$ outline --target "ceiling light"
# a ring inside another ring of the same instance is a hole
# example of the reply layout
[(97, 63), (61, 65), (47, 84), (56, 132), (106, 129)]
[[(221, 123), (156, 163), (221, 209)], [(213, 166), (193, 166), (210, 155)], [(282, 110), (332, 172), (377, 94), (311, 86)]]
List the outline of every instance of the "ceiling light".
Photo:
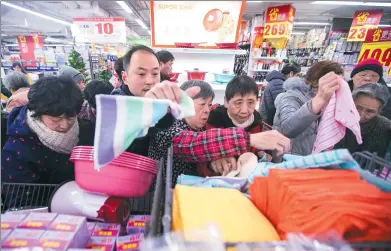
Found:
[(149, 28), (144, 24), (144, 22), (143, 21), (137, 18), (135, 19), (136, 21), (142, 28), (147, 29)]
[(5, 44), (2, 46), (6, 47), (10, 47), (19, 46), (18, 44)]
[(391, 3), (379, 2), (364, 2), (356, 1), (352, 2), (348, 1), (315, 1), (311, 3), (313, 4), (317, 4), (334, 5), (345, 5), (358, 6), (356, 5), (363, 6), (373, 6), (386, 7), (390, 7), (391, 5)]
[(322, 22), (295, 22), (292, 24), (297, 25), (309, 25), (324, 26), (331, 25), (330, 23)]
[(378, 27), (391, 27), (391, 25), (383, 24), (379, 24)]
[(57, 43), (72, 44), (73, 44), (73, 42), (59, 39), (54, 38), (50, 37), (47, 37), (45, 40), (45, 41), (50, 42)]
[(293, 32), (290, 34), (295, 35), (303, 35), (306, 33), (302, 32)]
[(128, 13), (133, 13), (132, 9), (124, 2), (126, 1), (115, 1)]
[(73, 24), (69, 22), (68, 22), (55, 18), (39, 13), (22, 7), (12, 4), (8, 2), (1, 1), (1, 4), (4, 5), (8, 6), (15, 9), (28, 13), (42, 18), (50, 20), (54, 22), (59, 23), (65, 25), (71, 26)]

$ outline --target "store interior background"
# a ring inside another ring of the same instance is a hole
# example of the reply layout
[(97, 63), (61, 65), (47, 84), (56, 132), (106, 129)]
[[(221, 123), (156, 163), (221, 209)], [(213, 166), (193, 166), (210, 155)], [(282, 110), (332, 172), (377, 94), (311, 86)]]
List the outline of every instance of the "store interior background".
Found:
[[(54, 48), (56, 54), (64, 53), (64, 58), (58, 62), (54, 63), (52, 70), (45, 70), (31, 73), (36, 79), (38, 74), (52, 75), (61, 64), (67, 61), (67, 54), (74, 44), (71, 30), (72, 18), (81, 17), (125, 17), (127, 44), (117, 45), (110, 45), (109, 51), (105, 52), (103, 44), (87, 45), (89, 52), (83, 55), (86, 60), (91, 60), (91, 50), (97, 54), (107, 53), (119, 56), (124, 53), (130, 44), (137, 43), (141, 41), (146, 44), (150, 43), (151, 30), (150, 13), (150, 1), (143, 1), (130, 0), (126, 1), (7, 1), (17, 7), (11, 7), (1, 3), (1, 25), (2, 77), (4, 77), (10, 65), (9, 55), (17, 54), (19, 49), (16, 37), (22, 35), (29, 36), (33, 34), (39, 34), (45, 37), (44, 43), (46, 47)], [(357, 4), (353, 5), (340, 2), (343, 4), (313, 4), (313, 1), (248, 1), (241, 19), (250, 21), (252, 26), (249, 30), (253, 29), (257, 15), (261, 15), (268, 7), (275, 5), (292, 4), (296, 9), (292, 38), (288, 43), (288, 47), (326, 47), (330, 29), (337, 30), (348, 30), (351, 25), (354, 13), (358, 10), (383, 9), (383, 13), (379, 27), (391, 26), (391, 4), (389, 0), (377, 0), (375, 1), (366, 1), (366, 6)], [(170, 49), (173, 53), (176, 59), (173, 69), (174, 72), (182, 72), (196, 68), (213, 72), (220, 72), (224, 69), (232, 69), (235, 62), (235, 55), (246, 53), (246, 46), (250, 41), (239, 41), (242, 50), (218, 50), (198, 49), (186, 50), (179, 48)], [(225, 86), (212, 85), (217, 94), (216, 102), (221, 104)], [(17, 8), (18, 7), (37, 12), (43, 15), (58, 19), (63, 22), (55, 22), (27, 12)], [(348, 76), (354, 65), (346, 67), (346, 76)], [(384, 3), (381, 5), (389, 5), (379, 7), (370, 3)], [(206, 80), (210, 80), (213, 76), (207, 75)], [(75, 45), (85, 48), (86, 44), (80, 45)], [(257, 19), (263, 19), (262, 15)]]

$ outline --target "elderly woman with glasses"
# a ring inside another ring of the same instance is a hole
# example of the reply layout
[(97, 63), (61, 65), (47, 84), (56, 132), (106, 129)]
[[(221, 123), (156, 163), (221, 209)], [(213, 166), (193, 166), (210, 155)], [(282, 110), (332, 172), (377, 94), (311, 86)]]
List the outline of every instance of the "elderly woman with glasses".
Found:
[[(158, 160), (163, 157), (166, 158), (168, 148), (173, 145), (174, 156), (173, 161), (173, 175), (172, 180), (174, 185), (180, 174), (197, 175), (205, 172), (197, 169), (197, 164), (204, 163), (209, 163), (218, 159), (236, 157), (242, 154), (250, 151), (251, 147), (263, 150), (276, 150), (281, 154), (289, 151), (290, 145), (289, 139), (274, 131), (251, 134), (244, 129), (239, 127), (227, 128), (205, 129), (212, 106), (212, 102), (215, 95), (210, 85), (202, 80), (191, 80), (181, 84), (181, 88), (184, 92), (192, 87), (199, 87), (200, 91), (193, 99), (195, 110), (195, 116), (174, 122), (173, 126), (165, 130), (162, 130), (154, 134), (150, 142), (148, 157)], [(227, 173), (232, 170), (224, 170)], [(233, 170), (236, 167), (232, 165)]]
[(387, 87), (381, 84), (370, 84), (372, 83), (362, 85), (354, 89), (352, 94), (355, 104), (360, 115), (360, 124), (363, 141), (361, 145), (358, 144), (353, 133), (347, 129), (346, 135), (343, 140), (336, 145), (336, 148), (347, 148), (352, 153), (356, 152), (367, 151), (378, 154), (379, 156), (384, 157), (391, 140), (391, 121), (383, 116), (379, 115), (389, 100), (389, 93)]

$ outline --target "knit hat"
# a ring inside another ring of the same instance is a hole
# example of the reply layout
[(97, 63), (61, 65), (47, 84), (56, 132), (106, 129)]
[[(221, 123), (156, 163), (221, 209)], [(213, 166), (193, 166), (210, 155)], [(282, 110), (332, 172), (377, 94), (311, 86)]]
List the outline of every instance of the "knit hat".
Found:
[(354, 69), (351, 74), (351, 78), (352, 78), (358, 73), (362, 71), (369, 70), (373, 71), (379, 74), (380, 78), (384, 77), (383, 76), (383, 67), (381, 63), (377, 60), (372, 58), (369, 58), (356, 65)]
[(369, 83), (371, 84), (365, 84), (353, 90), (352, 94), (354, 99), (355, 98), (356, 98), (361, 94), (367, 95), (371, 97), (375, 97), (377, 99), (381, 102), (383, 106), (386, 105), (390, 97), (390, 95), (387, 87), (386, 86), (379, 83), (373, 84)]
[(85, 80), (84, 75), (77, 70), (73, 68), (68, 66), (64, 66), (59, 69), (58, 74), (60, 76), (64, 76), (72, 79), (75, 84), (77, 84), (81, 81), (83, 81)]

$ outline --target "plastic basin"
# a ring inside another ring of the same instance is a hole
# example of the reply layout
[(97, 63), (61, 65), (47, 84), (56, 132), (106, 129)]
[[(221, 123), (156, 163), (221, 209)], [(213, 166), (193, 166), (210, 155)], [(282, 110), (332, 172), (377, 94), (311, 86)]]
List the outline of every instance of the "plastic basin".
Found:
[(227, 83), (231, 81), (235, 76), (235, 75), (219, 73), (214, 73), (215, 81), (218, 82), (223, 83)]
[(74, 162), (75, 172), (75, 181), (81, 188), (89, 192), (127, 198), (143, 197), (148, 191), (150, 186), (151, 185), (156, 174), (156, 168), (154, 172), (149, 168), (144, 169), (144, 167), (136, 163), (143, 163), (141, 162), (135, 162), (128, 161), (126, 164), (112, 163), (102, 168), (98, 171), (94, 169), (94, 165), (92, 160), (70, 158)]
[(187, 74), (188, 76), (188, 80), (204, 80), (205, 78), (205, 76), (207, 72), (203, 72), (197, 71), (192, 72), (188, 71)]

